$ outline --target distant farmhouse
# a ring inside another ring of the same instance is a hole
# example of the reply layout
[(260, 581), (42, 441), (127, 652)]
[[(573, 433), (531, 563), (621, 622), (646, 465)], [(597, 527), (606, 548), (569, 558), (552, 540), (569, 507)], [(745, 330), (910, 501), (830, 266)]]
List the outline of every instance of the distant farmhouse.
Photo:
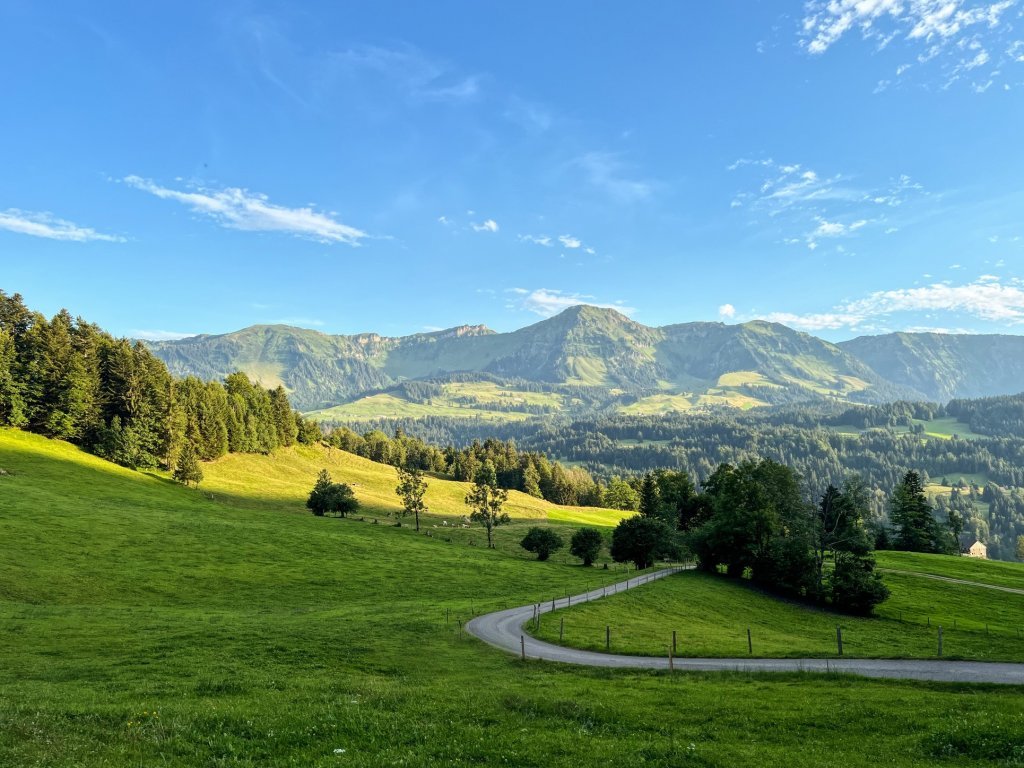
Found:
[(967, 550), (966, 553), (968, 557), (983, 559), (987, 559), (987, 548), (985, 544), (979, 541), (975, 541)]

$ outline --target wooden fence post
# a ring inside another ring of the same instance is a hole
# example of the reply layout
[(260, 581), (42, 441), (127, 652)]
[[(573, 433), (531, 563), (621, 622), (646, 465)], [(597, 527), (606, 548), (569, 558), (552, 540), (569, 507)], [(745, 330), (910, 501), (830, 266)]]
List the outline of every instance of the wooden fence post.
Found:
[(843, 648), (842, 631), (840, 626), (836, 626), (836, 630), (838, 653), (839, 657), (843, 655)]
[(752, 641), (751, 632), (750, 628), (747, 628), (748, 649), (748, 653), (752, 655)]
[(677, 634), (676, 630), (673, 630), (672, 635), (672, 652), (674, 656), (677, 651)]
[(525, 636), (521, 634), (521, 656), (522, 660), (526, 661), (525, 646)]
[(606, 625), (606, 650), (610, 650), (610, 625)]

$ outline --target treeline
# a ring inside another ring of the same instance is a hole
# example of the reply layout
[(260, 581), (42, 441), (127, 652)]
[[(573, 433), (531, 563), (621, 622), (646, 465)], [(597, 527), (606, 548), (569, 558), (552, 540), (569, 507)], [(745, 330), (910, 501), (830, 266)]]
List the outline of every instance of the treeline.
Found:
[(689, 521), (686, 538), (702, 569), (712, 571), (722, 569), (732, 578), (747, 576), (755, 583), (775, 592), (853, 613), (868, 614), (889, 595), (874, 567), (873, 538), (868, 522), (870, 512), (866, 488), (857, 476), (846, 479), (841, 488), (829, 484), (815, 505), (805, 501), (798, 476), (790, 468), (769, 460), (720, 465), (709, 477), (698, 500), (697, 515)]
[(9, 296), (0, 290), (0, 425), (18, 427), (51, 437), (66, 440), (117, 463), (132, 468), (161, 466), (173, 471), (185, 449), (207, 461), (230, 452), (268, 453), (278, 446), (321, 439), (319, 427), (292, 410), (284, 389), (267, 390), (253, 384), (243, 373), (231, 374), (223, 384), (191, 378), (175, 381), (164, 364), (141, 344), (115, 338), (63, 309), (51, 319), (28, 309), (19, 294)]
[(964, 399), (952, 400), (945, 408), (946, 413), (969, 425), (974, 432), (991, 436), (1009, 435), (1024, 436), (1024, 394), (968, 400)]
[(1001, 486), (1024, 486), (1024, 435), (967, 440), (956, 437), (946, 440), (925, 440), (910, 432), (874, 429), (853, 436), (823, 426), (798, 426), (776, 422), (777, 416), (710, 414), (681, 417), (612, 417), (544, 427), (521, 439), (523, 446), (579, 464), (598, 476), (624, 475), (656, 468), (683, 468), (702, 481), (721, 463), (737, 463), (746, 459), (768, 458), (795, 468), (812, 488), (821, 489), (852, 472), (860, 473), (869, 485), (881, 488), (894, 486), (908, 467), (920, 467), (932, 477), (982, 473)]
[(325, 439), (330, 445), (374, 461), (408, 469), (417, 469), (446, 475), (460, 481), (474, 481), (480, 469), (489, 463), (495, 470), (498, 488), (517, 491), (561, 505), (582, 506), (603, 506), (606, 488), (583, 469), (564, 466), (539, 452), (519, 450), (514, 440), (504, 441), (492, 438), (481, 441), (476, 440), (463, 449), (451, 446), (440, 448), (416, 437), (411, 437), (398, 428), (392, 437), (379, 430), (373, 430), (360, 434), (343, 426), (330, 432)]

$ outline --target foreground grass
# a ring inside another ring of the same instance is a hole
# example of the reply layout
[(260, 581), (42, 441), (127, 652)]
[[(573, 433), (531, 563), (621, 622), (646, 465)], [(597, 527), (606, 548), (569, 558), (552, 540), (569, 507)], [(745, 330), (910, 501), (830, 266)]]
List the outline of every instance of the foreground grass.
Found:
[(64, 445), (7, 430), (0, 435), (0, 500), (0, 766), (314, 766), (447, 765), (583, 766), (588, 765), (712, 766), (931, 765), (948, 756), (958, 765), (1009, 764), (1024, 736), (1019, 689), (900, 683), (825, 676), (694, 675), (603, 671), (520, 662), (460, 634), (457, 621), (483, 609), (539, 599), (566, 586), (577, 589), (615, 576), (600, 570), (527, 562), (503, 554), (371, 523), (313, 518), (292, 501), (271, 502), (279, 494), (276, 463), (265, 461), (262, 493), (215, 491), (215, 500), (155, 477), (116, 468)]
[(749, 655), (746, 631), (750, 628), (755, 657), (832, 657), (837, 655), (836, 626), (842, 626), (845, 656), (869, 658), (934, 658), (937, 654), (937, 627), (943, 625), (945, 658), (1024, 661), (1024, 596), (946, 583), (902, 574), (885, 574), (893, 596), (879, 608), (877, 618), (851, 617), (771, 597), (745, 584), (698, 572), (685, 572), (640, 588), (560, 611), (544, 618), (536, 636), (557, 643), (564, 628), (563, 644), (598, 651), (606, 649), (606, 627), (611, 627), (613, 652), (665, 656), (675, 630), (679, 656), (729, 657)]

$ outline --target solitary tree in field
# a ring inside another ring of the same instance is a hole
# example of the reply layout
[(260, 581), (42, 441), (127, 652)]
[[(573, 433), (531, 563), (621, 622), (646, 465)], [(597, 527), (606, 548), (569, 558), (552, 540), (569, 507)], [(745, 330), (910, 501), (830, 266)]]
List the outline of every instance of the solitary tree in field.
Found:
[(312, 512), (316, 516), (324, 516), (327, 510), (329, 493), (332, 485), (332, 480), (330, 474), (326, 469), (322, 469), (318, 474), (316, 482), (307, 500), (306, 505)]
[(173, 474), (175, 480), (187, 486), (193, 484), (197, 487), (203, 479), (203, 473), (201, 468), (194, 448), (191, 442), (186, 442), (178, 459), (177, 465)]
[(508, 497), (508, 491), (498, 487), (496, 472), (492, 462), (488, 459), (478, 470), (475, 476), (474, 486), (465, 498), (465, 502), (471, 509), (470, 519), (484, 527), (487, 534), (488, 548), (494, 548), (493, 539), (493, 533), (494, 529), (511, 521), (509, 516), (501, 510)]
[(540, 561), (547, 561), (552, 553), (562, 548), (564, 544), (562, 537), (548, 528), (535, 526), (530, 528), (526, 535), (521, 542), (521, 547), (527, 551), (535, 553)]
[(414, 514), (415, 518), (415, 530), (420, 531), (420, 515), (428, 513), (428, 508), (424, 501), (424, 496), (428, 486), (421, 470), (417, 468), (407, 469), (399, 467), (398, 472), (399, 483), (396, 489), (396, 494), (402, 499), (403, 507), (402, 515)]
[(570, 554), (582, 560), (585, 567), (591, 566), (596, 559), (603, 545), (603, 540), (600, 532), (592, 528), (581, 528), (575, 532), (570, 542)]
[(307, 508), (311, 510), (314, 515), (321, 516), (331, 513), (344, 517), (358, 508), (359, 504), (351, 487), (344, 483), (333, 483), (327, 470), (323, 468), (318, 475), (316, 483), (306, 503)]
[(677, 549), (673, 530), (660, 519), (638, 515), (622, 521), (615, 529), (612, 536), (611, 555), (616, 562), (633, 561), (639, 570), (652, 565), (656, 558), (675, 556)]

